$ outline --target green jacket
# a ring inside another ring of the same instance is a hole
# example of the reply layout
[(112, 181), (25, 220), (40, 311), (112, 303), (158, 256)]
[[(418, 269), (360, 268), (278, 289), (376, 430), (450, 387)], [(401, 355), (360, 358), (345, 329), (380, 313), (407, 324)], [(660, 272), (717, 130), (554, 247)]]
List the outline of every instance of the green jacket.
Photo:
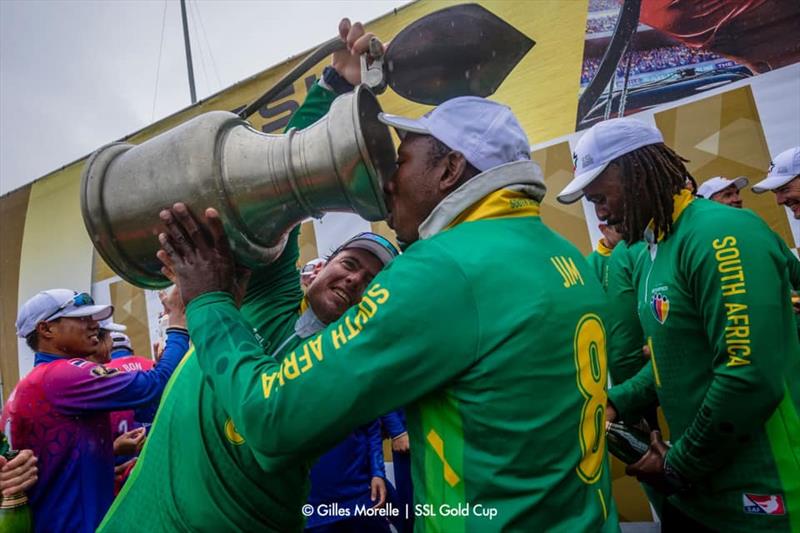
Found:
[(636, 263), (644, 259), (646, 244), (642, 241), (629, 245), (622, 240), (614, 249), (607, 263), (607, 283), (606, 290), (609, 302), (608, 317), (608, 352), (609, 368), (613, 385), (619, 384), (636, 375), (646, 362), (641, 351), (645, 341), (637, 310), (636, 286), (638, 282), (634, 277), (637, 271)]
[[(136, 466), (99, 529), (108, 532), (153, 531), (300, 531), (305, 523), (299, 509), (305, 503), (308, 489), (308, 469), (314, 458), (313, 453), (287, 462), (264, 456), (245, 442), (224, 405), (201, 370), (194, 345), (174, 374), (163, 395), (158, 413)], [(284, 341), (289, 340), (285, 347), (290, 349), (303, 341), (295, 334), (303, 296), (296, 265), (299, 255), (296, 229), (290, 235), (283, 255), (273, 264), (254, 271), (238, 319), (248, 331), (247, 339), (257, 339), (270, 354)], [(303, 105), (293, 116), (288, 127), (306, 127), (325, 114), (335, 95), (315, 85)]]
[(188, 320), (199, 363), (222, 406), (234, 422), (238, 434), (268, 472), (312, 457), (359, 425), (401, 406), (407, 406), (419, 531), (550, 530), (617, 530), (617, 518), (612, 498), (602, 422), (605, 402), (605, 343), (602, 315), (604, 295), (576, 248), (542, 224), (537, 212), (544, 189), (538, 166), (528, 161), (504, 165), (474, 178), (440, 204), (420, 228), (421, 239), (377, 276), (359, 305), (301, 345), (285, 347), (276, 357), (264, 357), (264, 350), (227, 293), (209, 293), (190, 302)]
[(705, 199), (692, 200), (688, 192), (676, 198), (675, 223), (669, 237), (649, 246), (643, 261), (637, 263), (639, 317), (652, 354), (651, 362), (638, 375), (608, 392), (611, 400), (621, 414), (628, 415), (650, 403), (657, 397), (671, 431), (672, 445), (666, 459), (678, 472), (695, 484), (694, 490), (671, 497), (670, 501), (691, 517), (715, 529), (730, 531), (797, 531), (800, 527), (800, 382), (800, 352), (790, 300), (789, 264), (779, 239), (758, 216), (747, 210), (733, 210)]
[(604, 239), (600, 239), (596, 250), (589, 254), (586, 259), (591, 269), (600, 283), (604, 290), (607, 288), (608, 280), (608, 265), (609, 259), (612, 254), (613, 249), (608, 248), (605, 244)]

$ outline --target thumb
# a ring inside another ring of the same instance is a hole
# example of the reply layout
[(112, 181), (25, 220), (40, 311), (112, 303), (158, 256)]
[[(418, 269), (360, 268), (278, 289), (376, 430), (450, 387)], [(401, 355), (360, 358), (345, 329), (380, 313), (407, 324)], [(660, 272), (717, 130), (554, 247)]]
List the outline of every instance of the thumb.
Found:
[(650, 436), (650, 444), (652, 447), (656, 447), (661, 443), (662, 439), (661, 434), (659, 430), (652, 430)]

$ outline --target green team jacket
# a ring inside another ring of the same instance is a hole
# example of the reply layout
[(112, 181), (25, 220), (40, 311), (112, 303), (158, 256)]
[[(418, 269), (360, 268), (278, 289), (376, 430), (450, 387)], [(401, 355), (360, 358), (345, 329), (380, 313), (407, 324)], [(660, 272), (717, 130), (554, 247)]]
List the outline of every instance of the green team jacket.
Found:
[(589, 254), (586, 258), (590, 267), (594, 272), (597, 278), (604, 290), (607, 288), (608, 280), (608, 262), (613, 250), (609, 248), (605, 245), (604, 239), (600, 239), (596, 250)]
[[(315, 457), (311, 455), (284, 462), (264, 456), (245, 442), (199, 365), (195, 344), (174, 374), (163, 395), (160, 407), (140, 459), (99, 529), (110, 532), (147, 531), (297, 531), (303, 528), (304, 519), (299, 510), (306, 500), (308, 485), (308, 468)], [(295, 325), (302, 310), (302, 292), (296, 265), (299, 255), (296, 230), (290, 234), (285, 251), (276, 262), (253, 273), (239, 317), (252, 333), (270, 354), (288, 338), (287, 349), (298, 345), (302, 340), (295, 335)], [(293, 116), (288, 127), (305, 128), (325, 114), (335, 95), (315, 85), (304, 104)]]
[(609, 369), (613, 385), (620, 384), (638, 373), (646, 362), (642, 353), (645, 337), (638, 317), (636, 291), (637, 281), (634, 277), (637, 271), (636, 264), (646, 252), (646, 244), (642, 241), (630, 245), (622, 240), (614, 249), (607, 262), (607, 281), (606, 290), (609, 302), (608, 321), (608, 351)]
[[(377, 276), (360, 303), (325, 330), (278, 358), (267, 357), (228, 294), (214, 293), (201, 296), (189, 304), (188, 319), (199, 362), (221, 403), (234, 421), (238, 432), (268, 470), (312, 456), (361, 424), (398, 407), (406, 405), (419, 531), (554, 530), (617, 530), (617, 519), (611, 495), (603, 428), (606, 370), (602, 291), (577, 249), (541, 223), (537, 204), (524, 189), (538, 167), (524, 161), (472, 178), (446, 206), (459, 205), (454, 216), (416, 243)], [(486, 193), (487, 184), (503, 187)]]
[(652, 354), (651, 363), (633, 378), (609, 391), (610, 400), (624, 416), (658, 399), (671, 431), (672, 445), (666, 460), (696, 488), (670, 498), (671, 502), (693, 518), (713, 528), (728, 531), (800, 531), (800, 395), (800, 352), (789, 295), (790, 287), (788, 259), (778, 238), (754, 212), (732, 209), (704, 199), (693, 200), (687, 191), (676, 197), (673, 231), (667, 238), (649, 246), (636, 278), (639, 316)]

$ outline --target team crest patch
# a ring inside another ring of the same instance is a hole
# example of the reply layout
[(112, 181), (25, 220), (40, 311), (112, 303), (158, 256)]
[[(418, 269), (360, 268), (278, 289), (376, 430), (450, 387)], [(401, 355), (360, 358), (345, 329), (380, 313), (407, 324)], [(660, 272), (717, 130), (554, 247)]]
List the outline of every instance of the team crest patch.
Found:
[(656, 291), (651, 298), (651, 308), (656, 319), (659, 323), (663, 325), (667, 319), (669, 312), (669, 308), (670, 306), (668, 297), (662, 293)]
[(751, 514), (785, 515), (785, 507), (783, 499), (781, 495), (763, 495), (743, 493), (743, 512)]
[(98, 364), (91, 369), (91, 373), (96, 376), (101, 377), (107, 377), (115, 374), (119, 372), (119, 370), (114, 368), (108, 368), (102, 365)]

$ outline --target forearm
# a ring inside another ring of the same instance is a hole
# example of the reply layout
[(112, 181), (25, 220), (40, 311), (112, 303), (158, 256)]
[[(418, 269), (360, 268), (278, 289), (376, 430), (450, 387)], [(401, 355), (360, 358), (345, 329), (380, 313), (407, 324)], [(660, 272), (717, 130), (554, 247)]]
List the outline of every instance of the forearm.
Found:
[[(167, 333), (165, 348), (161, 360), (151, 370), (138, 372), (134, 382), (126, 393), (131, 399), (129, 408), (142, 408), (146, 411), (152, 411), (153, 416), (158, 406), (162, 393), (174, 371), (180, 363), (189, 348), (189, 340), (188, 331), (181, 327), (169, 327)], [(142, 417), (147, 417), (148, 413), (142, 413)]]
[(393, 411), (380, 418), (381, 423), (390, 437), (394, 438), (407, 432), (407, 430), (400, 411)]
[[(351, 308), (338, 320), (288, 353), (280, 354), (281, 362), (263, 353), (248, 324), (234, 306), (230, 294), (208, 293), (192, 301), (187, 310), (188, 323), (200, 365), (220, 401), (252, 448), (262, 456), (276, 457), (313, 452), (340, 439), (355, 428), (431, 392), (469, 367), (476, 358), (479, 326), (473, 296), (457, 263), (442, 248), (433, 246), (426, 253), (408, 254), (390, 270), (380, 273), (366, 291), (360, 304)], [(418, 305), (419, 299), (436, 291), (440, 294), (421, 311)], [(416, 329), (421, 320), (430, 327), (409, 337), (408, 332)], [(437, 349), (443, 345), (449, 347), (449, 354)], [(386, 342), (401, 337), (405, 342)], [(453, 316), (452, 308), (460, 310)]]
[(367, 426), (366, 432), (368, 439), (368, 450), (371, 473), (372, 477), (377, 477), (386, 478), (385, 465), (382, 442), (380, 422), (377, 420)]
[(748, 438), (764, 425), (783, 397), (782, 381), (759, 372), (754, 372), (745, 377), (741, 373), (736, 376), (717, 374), (708, 389), (702, 404), (692, 423), (678, 440), (674, 442), (667, 459), (680, 474), (689, 479), (696, 481), (704, 478), (734, 457), (737, 448), (744, 438)]
[(608, 394), (609, 401), (620, 416), (627, 419), (638, 418), (648, 406), (657, 401), (653, 368), (652, 364), (646, 364), (635, 376), (620, 384), (610, 388)]

